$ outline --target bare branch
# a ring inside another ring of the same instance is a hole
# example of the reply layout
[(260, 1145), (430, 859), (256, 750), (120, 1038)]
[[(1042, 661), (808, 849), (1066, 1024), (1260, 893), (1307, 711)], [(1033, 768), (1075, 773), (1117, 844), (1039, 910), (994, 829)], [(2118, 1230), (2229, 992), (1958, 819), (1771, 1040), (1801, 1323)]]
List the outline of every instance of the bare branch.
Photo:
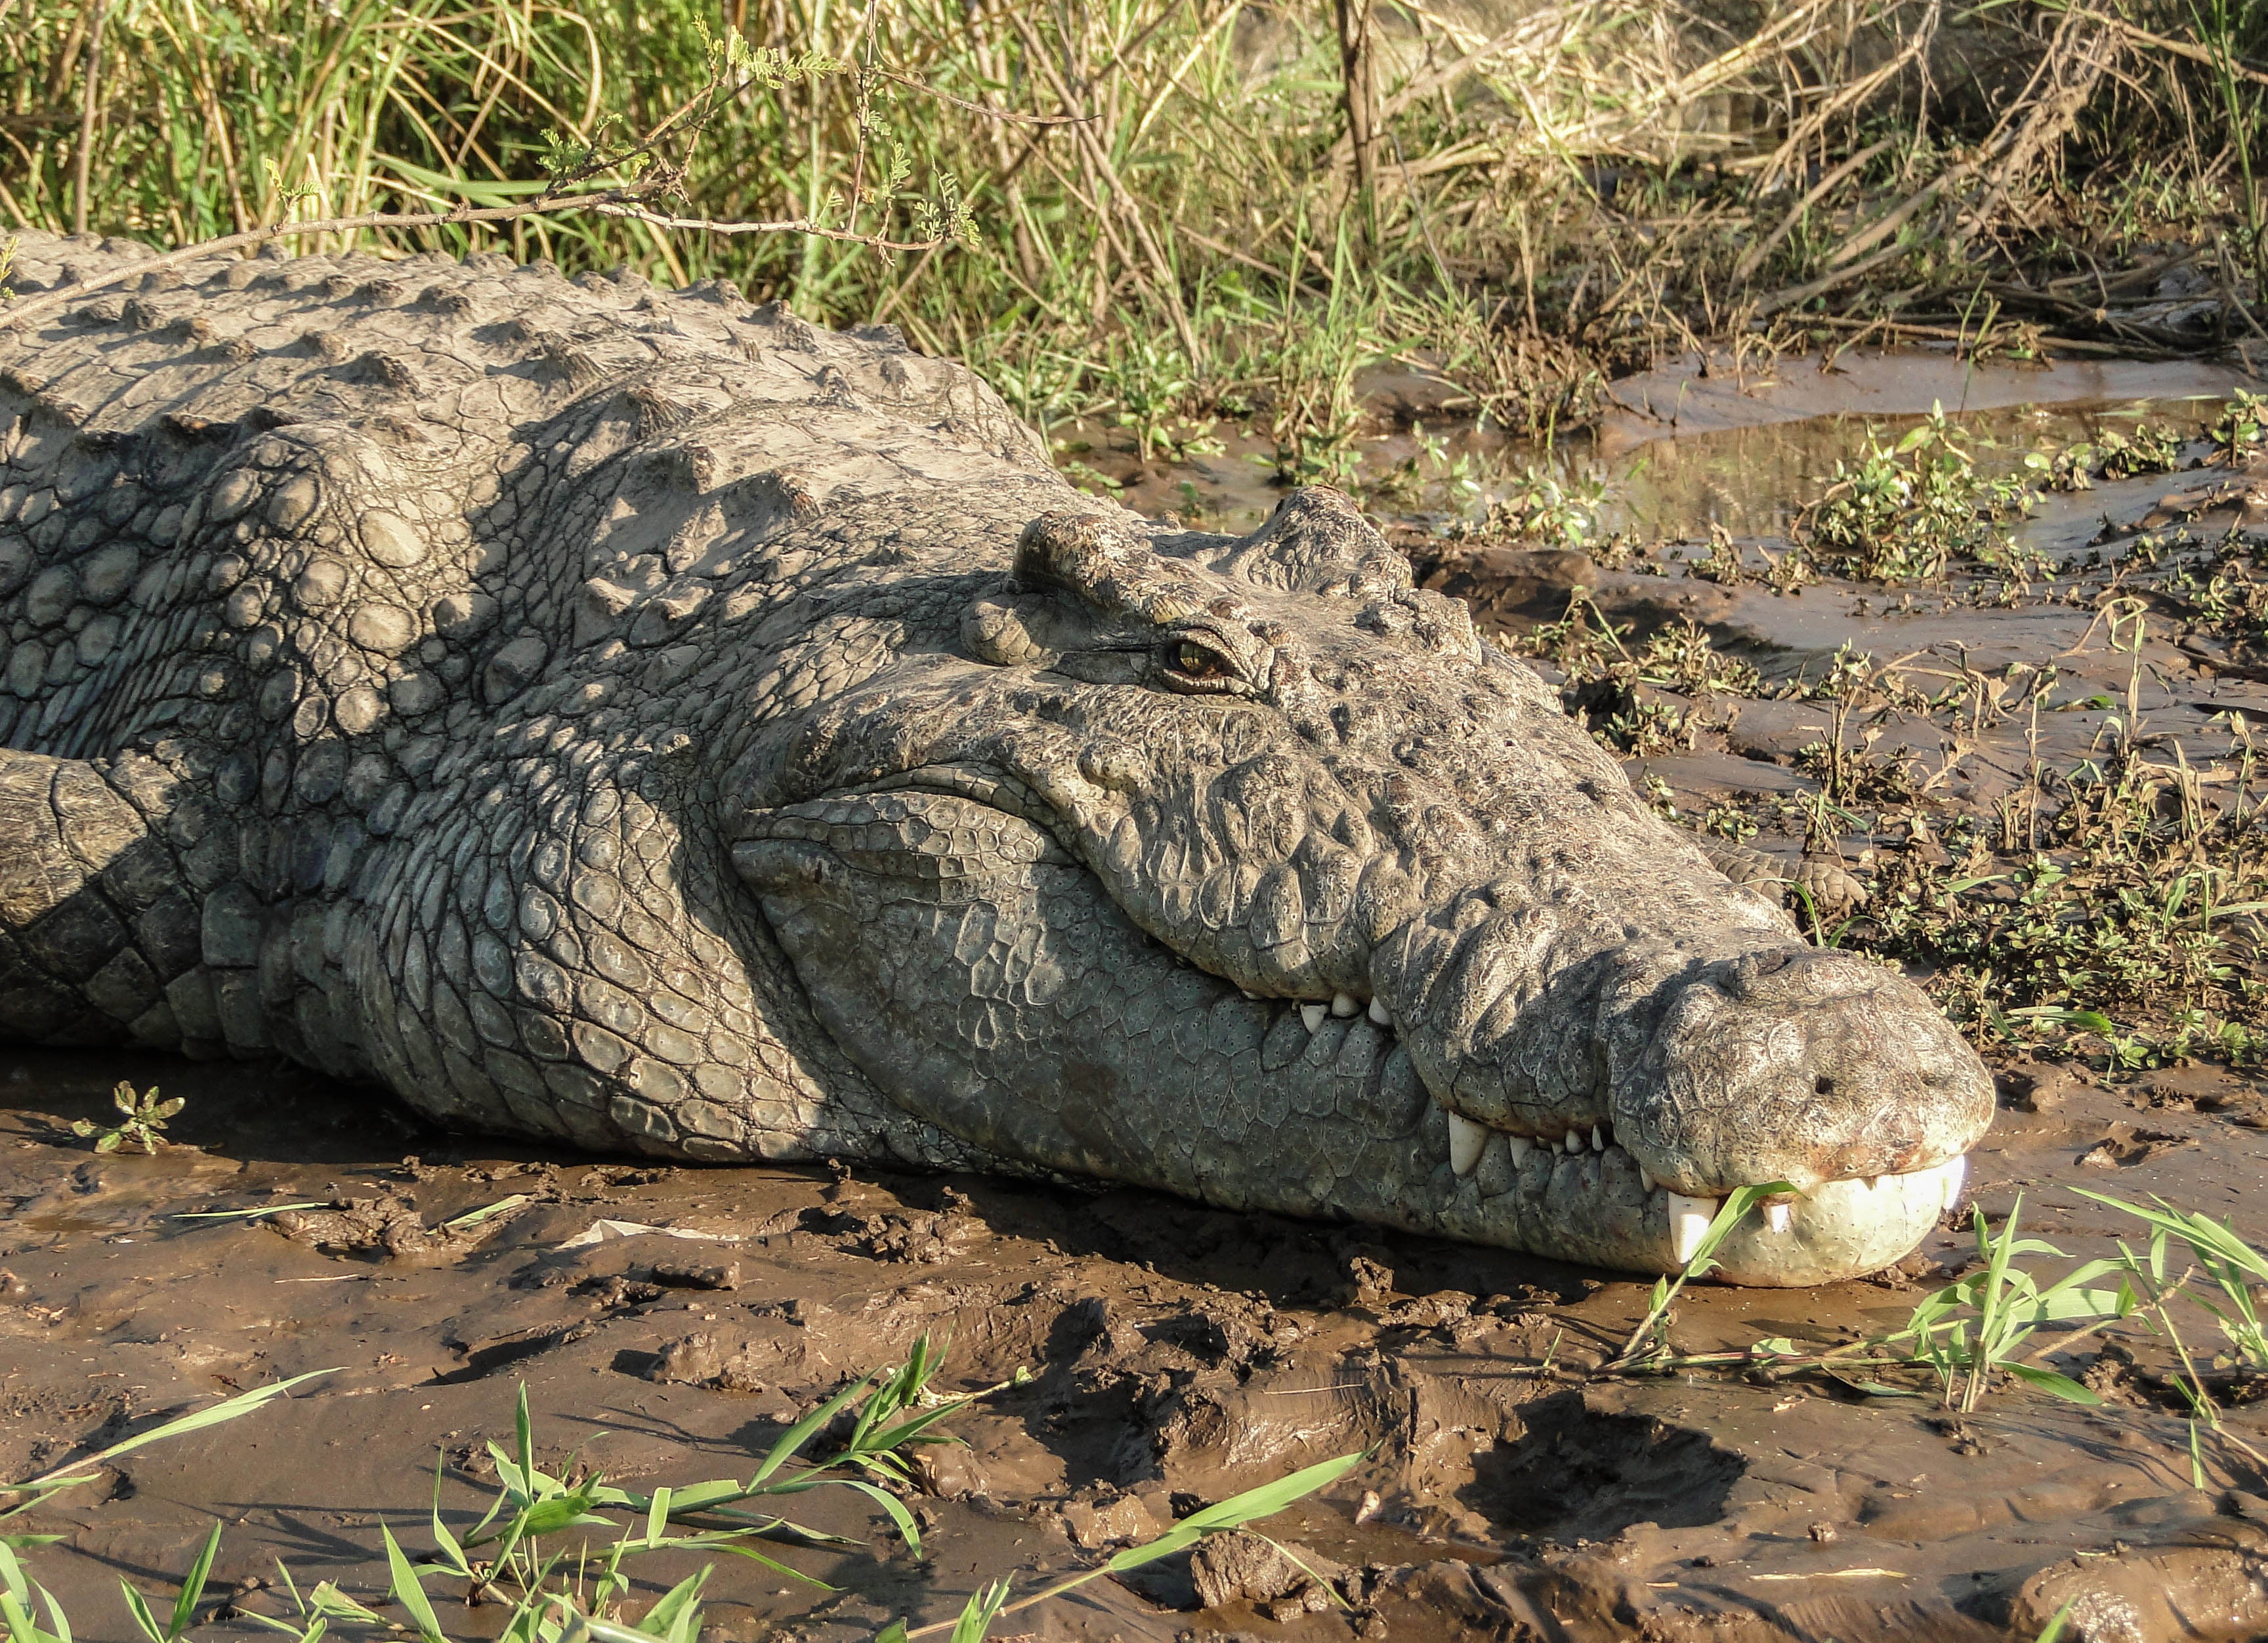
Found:
[(943, 237), (906, 241), (890, 239), (879, 233), (860, 233), (850, 230), (828, 227), (808, 218), (762, 221), (740, 221), (680, 217), (655, 211), (641, 205), (623, 203), (592, 206), (594, 214), (626, 218), (671, 230), (702, 232), (724, 236), (767, 233), (794, 233), (894, 253), (922, 252), (938, 248), (949, 242)]
[(1067, 114), (1052, 116), (1025, 114), (966, 99), (889, 71), (877, 69), (870, 70), (878, 77), (971, 113), (1001, 122), (1041, 127), (1052, 127), (1087, 123), (1100, 118), (1098, 114), (1080, 115)]

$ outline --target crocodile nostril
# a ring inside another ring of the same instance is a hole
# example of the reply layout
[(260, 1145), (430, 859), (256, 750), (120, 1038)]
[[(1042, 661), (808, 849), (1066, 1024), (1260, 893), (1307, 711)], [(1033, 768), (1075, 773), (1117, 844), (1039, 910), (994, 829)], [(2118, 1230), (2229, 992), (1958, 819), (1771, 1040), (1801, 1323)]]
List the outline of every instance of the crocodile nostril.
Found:
[(1832, 1094), (1836, 1087), (1834, 1079), (1830, 1075), (1821, 1074), (1815, 1079), (1815, 1092), (1822, 1096)]

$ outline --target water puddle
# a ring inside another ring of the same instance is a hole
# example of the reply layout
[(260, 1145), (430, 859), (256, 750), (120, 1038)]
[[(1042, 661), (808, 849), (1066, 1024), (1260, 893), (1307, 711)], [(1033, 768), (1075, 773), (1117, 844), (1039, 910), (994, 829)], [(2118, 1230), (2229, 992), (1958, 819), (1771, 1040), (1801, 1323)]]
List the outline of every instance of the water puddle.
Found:
[[(1784, 537), (1797, 512), (1861, 453), (1869, 433), (1889, 439), (1939, 407), (1965, 432), (1981, 468), (1990, 478), (2021, 473), (2027, 455), (2059, 452), (2146, 422), (2170, 424), (2196, 443), (2184, 460), (2203, 453), (2202, 432), (2236, 391), (2262, 384), (2236, 367), (2183, 362), (2094, 362), (2042, 367), (1966, 364), (1947, 356), (1896, 354), (1783, 360), (1765, 370), (1683, 364), (1615, 384), (1616, 408), (1596, 431), (1543, 447), (1444, 415), (1361, 441), (1356, 478), (1374, 512), (1436, 529), (1484, 514), (1491, 503), (1548, 491), (1589, 515), (1596, 532), (1653, 541), (1705, 541), (1713, 526), (1742, 539)], [(1211, 431), (1219, 451), (1141, 457), (1131, 432), (1093, 420), (1057, 428), (1057, 456), (1097, 490), (1107, 478), (1125, 505), (1152, 518), (1172, 514), (1192, 527), (1242, 534), (1263, 520), (1282, 494), (1272, 443), (1258, 431), (1224, 423)], [(2091, 531), (2106, 501), (2102, 490), (2045, 497), (2025, 534), (2043, 548), (2067, 547)], [(2126, 483), (2142, 493), (2166, 482), (2158, 475)], [(1417, 408), (1398, 393), (1400, 421)]]

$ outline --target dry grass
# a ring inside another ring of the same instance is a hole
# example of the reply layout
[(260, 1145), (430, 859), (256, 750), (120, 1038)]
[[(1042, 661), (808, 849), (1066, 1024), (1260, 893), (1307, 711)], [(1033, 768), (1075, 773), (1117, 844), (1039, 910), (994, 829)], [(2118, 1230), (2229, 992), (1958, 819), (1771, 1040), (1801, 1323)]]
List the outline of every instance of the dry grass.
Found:
[(684, 181), (690, 209), (717, 218), (814, 217), (872, 232), (967, 203), (968, 242), (905, 258), (808, 239), (729, 239), (585, 215), (362, 237), (397, 246), (490, 242), (575, 268), (630, 261), (666, 281), (721, 275), (826, 320), (895, 320), (924, 349), (967, 357), (1035, 418), (1113, 405), (1162, 429), (1191, 416), (1258, 416), (1276, 431), (1287, 475), (1331, 471), (1354, 425), (1353, 370), (1379, 355), (1421, 357), (1506, 426), (1545, 433), (1587, 420), (1607, 375), (1699, 338), (1764, 335), (1774, 343), (1935, 331), (2019, 353), (2060, 332), (2081, 345), (2178, 350), (2211, 338), (2127, 303), (2174, 275), (2230, 298), (2205, 330), (2253, 326), (2237, 300), (2258, 284), (2249, 151), (2264, 79), (2245, 55), (2268, 32), (2268, 7), (1994, 10), (1953, 21), (1937, 0), (1771, 0), (1744, 9), (1564, 0), (1521, 13), (1373, 0), (1366, 66), (1377, 134), (1359, 155), (1342, 110), (1342, 47), (1328, 6), (1216, 0), (1111, 0), (1085, 7), (732, 0), (722, 16), (675, 0), (334, 0), (316, 9), (270, 0), (0, 0), (0, 213), (19, 224), (185, 242), (282, 220), (526, 201), (544, 189), (546, 153), (644, 136), (699, 98), (719, 32), (859, 69), (747, 90), (715, 117)]

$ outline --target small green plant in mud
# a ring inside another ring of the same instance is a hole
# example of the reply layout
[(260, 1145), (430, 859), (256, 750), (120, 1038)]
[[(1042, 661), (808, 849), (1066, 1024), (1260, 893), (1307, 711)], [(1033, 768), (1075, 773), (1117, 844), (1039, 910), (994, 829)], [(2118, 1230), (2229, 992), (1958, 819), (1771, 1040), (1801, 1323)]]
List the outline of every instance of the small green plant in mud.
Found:
[(1413, 423), (1410, 431), (1415, 451), (1363, 487), (1366, 496), (1378, 501), (1411, 506), (1420, 504), (1436, 488), (1451, 507), (1462, 512), (1482, 491), (1476, 460), (1469, 452), (1452, 452), (1445, 438), (1428, 432), (1422, 424)]
[(2268, 395), (2256, 394), (2237, 388), (2206, 433), (2215, 446), (2215, 456), (2221, 461), (2234, 467), (2268, 443)]
[(1767, 694), (1764, 680), (1753, 663), (1718, 649), (1706, 630), (1690, 619), (1682, 619), (1654, 630), (1638, 649), (1635, 658), (1641, 682), (1690, 693), (1756, 697)]
[(1207, 422), (1186, 414), (1197, 398), (1197, 387), (1189, 358), (1179, 348), (1155, 337), (1113, 339), (1108, 351), (1108, 366), (1099, 386), (1114, 400), (1113, 424), (1134, 434), (1138, 455), (1146, 463), (1160, 458), (1179, 463), (1197, 455), (1219, 455), (1225, 448)]
[[(508, 1643), (692, 1643), (701, 1633), (701, 1596), (721, 1557), (737, 1558), (821, 1592), (833, 1589), (758, 1546), (845, 1548), (864, 1544), (802, 1525), (772, 1508), (819, 1488), (849, 1488), (878, 1505), (910, 1554), (923, 1556), (920, 1523), (899, 1496), (915, 1484), (909, 1459), (919, 1447), (949, 1441), (941, 1423), (980, 1398), (1026, 1381), (1025, 1374), (979, 1393), (942, 1396), (931, 1384), (942, 1361), (924, 1335), (901, 1367), (849, 1383), (783, 1431), (752, 1475), (642, 1492), (615, 1488), (572, 1456), (554, 1470), (541, 1463), (526, 1387), (516, 1401), (513, 1448), (488, 1444), (499, 1489), (482, 1519), (460, 1536), (441, 1517), (438, 1462), (430, 1524), (434, 1549), (413, 1558), (381, 1524), (392, 1617), (323, 1580), (303, 1592), (288, 1566), (279, 1566), (289, 1617), (239, 1610), (239, 1618), (309, 1643), (342, 1628), (417, 1636), (421, 1643), (451, 1643), (425, 1583), (435, 1577), (462, 1583), (474, 1600), (504, 1605), (504, 1618), (479, 1629)], [(902, 1620), (883, 1629), (877, 1643), (899, 1643), (950, 1630), (955, 1643), (979, 1643), (997, 1617), (1173, 1554), (1211, 1535), (1241, 1529), (1333, 1484), (1366, 1457), (1359, 1451), (1318, 1463), (1189, 1514), (1164, 1534), (1012, 1603), (1006, 1578), (982, 1585), (956, 1618), (909, 1630)], [(248, 1414), (316, 1375), (309, 1374), (238, 1396), (18, 1485), (1, 1486), (0, 1522), (95, 1479), (100, 1463), (144, 1446)], [(73, 1628), (56, 1598), (31, 1578), (17, 1551), (59, 1540), (59, 1536), (0, 1536), (0, 1623), (6, 1643), (71, 1643)], [(216, 1521), (162, 1619), (141, 1592), (122, 1580), (128, 1612), (148, 1643), (180, 1643), (194, 1623), (223, 1534)], [(697, 1553), (709, 1559), (634, 1617), (626, 1613), (631, 1559), (663, 1551)], [(594, 1551), (593, 1532), (613, 1538)]]
[(1875, 755), (1871, 749), (1871, 738), (1864, 735), (1857, 747), (1840, 740), (1812, 741), (1799, 748), (1793, 757), (1793, 768), (1819, 782), (1823, 797), (1833, 805), (1842, 807), (1912, 804), (1918, 797), (1913, 769), (1905, 759)]
[[(2151, 1206), (2136, 1205), (2110, 1195), (2080, 1190), (2080, 1196), (2138, 1218), (2152, 1229), (2146, 1254), (2139, 1255), (2121, 1241), (2120, 1268), (2144, 1299), (2156, 1327), (2175, 1352), (2180, 1369), (2170, 1383), (2188, 1407), (2192, 1482), (2199, 1489), (2208, 1486), (2205, 1449), (2232, 1451), (2268, 1473), (2268, 1455), (2227, 1429), (2215, 1390), (2255, 1385), (2268, 1373), (2268, 1340), (2255, 1286), (2268, 1281), (2268, 1256), (2237, 1235), (2231, 1226), (2154, 1197)], [(2228, 1347), (2201, 1367), (2176, 1324), (2171, 1305), (2176, 1300), (2210, 1316)], [(2190, 1264), (2183, 1272), (2169, 1279), (2169, 1248), (2176, 1243), (2186, 1249)], [(2202, 1271), (2216, 1294), (2191, 1281)]]
[(1600, 723), (1594, 723), (1593, 709), (1602, 723), (1610, 712), (1629, 707), (1630, 686), (1636, 682), (1638, 660), (1624, 640), (1633, 631), (1633, 624), (1615, 624), (1598, 608), (1586, 587), (1572, 588), (1564, 615), (1557, 620), (1540, 623), (1523, 634), (1506, 634), (1500, 642), (1513, 652), (1548, 663), (1559, 672), (1562, 704), (1603, 744), (1619, 751), (1619, 745), (1603, 735)]
[(1583, 715), (1595, 739), (1610, 750), (1625, 756), (1641, 758), (1665, 756), (1697, 748), (1705, 725), (1694, 710), (1657, 701), (1633, 702), (1602, 715), (1595, 711)]
[(2029, 511), (2035, 493), (2019, 480), (1984, 478), (1965, 439), (1939, 409), (1890, 446), (1869, 431), (1855, 463), (1838, 461), (1826, 492), (1799, 513), (1794, 532), (1809, 554), (1858, 578), (1892, 584), (1940, 580), (1958, 564), (1997, 569), (2016, 567), (2021, 557), (2004, 524)]
[(1757, 836), (1759, 826), (1747, 812), (1731, 804), (1711, 805), (1703, 820), (1701, 831), (1736, 844), (1743, 844)]
[(2139, 1218), (2153, 1229), (2146, 1266), (2126, 1251), (2128, 1270), (2139, 1278), (2146, 1269), (2154, 1293), (2166, 1291), (2167, 1251), (2172, 1241), (2185, 1245), (2196, 1267), (2212, 1282), (2220, 1300), (2185, 1286), (2182, 1295), (2211, 1316), (2228, 1350), (2213, 1357), (2210, 1367), (2233, 1373), (2268, 1374), (2268, 1324), (2264, 1324), (2257, 1287), (2268, 1284), (2268, 1255), (2245, 1242), (2228, 1224), (2154, 1197), (2150, 1206), (2137, 1205), (2109, 1195), (2080, 1189), (2080, 1195)]
[(2063, 1259), (2063, 1252), (2041, 1240), (2018, 1237), (2021, 1194), (1995, 1235), (1979, 1208), (1971, 1210), (1978, 1271), (1926, 1299), (1915, 1309), (1905, 1330), (1882, 1338), (1883, 1347), (1905, 1349), (1904, 1363), (1924, 1365), (1940, 1381), (1944, 1406), (1971, 1413), (1996, 1376), (2007, 1376), (2072, 1403), (2100, 1404), (2098, 1393), (2020, 1354), (2039, 1330), (2051, 1323), (2080, 1326), (2055, 1341), (2058, 1347), (2132, 1315), (2142, 1303), (2132, 1287), (2089, 1288), (2098, 1278), (2120, 1271), (2120, 1264), (2107, 1259), (2088, 1262), (2053, 1282), (2043, 1284), (2018, 1264), (2019, 1258), (2043, 1256)]
[(2030, 805), (2014, 805), (1999, 825), (2007, 865), (1992, 862), (1989, 837), (1978, 836), (1960, 860), (1913, 848), (1889, 853), (1872, 902), (1848, 945), (1929, 971), (1931, 991), (1983, 1041), (2022, 1047), (2036, 1042), (2041, 1010), (2083, 1010), (2107, 1028), (2106, 1018), (2161, 1023), (2154, 1033), (2096, 1032), (2117, 1061), (2139, 1067), (2184, 1054), (2210, 1054), (2233, 1061), (2257, 1059), (2263, 1046), (2257, 1025), (2268, 1004), (2268, 837), (2262, 835), (2250, 760), (2241, 761), (2231, 796), (2209, 809), (2195, 771), (2154, 762), (2137, 749), (2034, 777), (2061, 806), (2043, 822)]
[(1709, 527), (1709, 549), (1705, 556), (1687, 563), (1687, 576), (1727, 586), (1740, 586), (1751, 576), (1744, 564), (1742, 549), (1721, 524), (1712, 521)]
[[(1660, 627), (1634, 647), (1628, 641), (1635, 626), (1612, 623), (1582, 588), (1572, 589), (1565, 615), (1506, 642), (1516, 652), (1552, 663), (1562, 674), (1561, 695), (1569, 710), (1602, 745), (1618, 755), (1648, 756), (1692, 748), (1704, 730), (1719, 726), (1706, 708), (1718, 696), (1757, 697), (1770, 693), (1754, 664), (1717, 649), (1705, 630), (1688, 620)], [(1649, 698), (1649, 691), (1673, 691), (1703, 699), (1694, 707)]]
[(2043, 489), (2070, 493), (2091, 490), (2095, 481), (2112, 482), (2144, 475), (2170, 472), (2178, 467), (2184, 442), (2179, 431), (2170, 425), (2139, 423), (2130, 436), (2107, 429), (2091, 441), (2075, 444), (2055, 454), (2036, 452), (2026, 456), (2024, 466)]
[(166, 1143), (161, 1132), (166, 1129), (168, 1121), (185, 1107), (183, 1097), (160, 1101), (157, 1086), (137, 1094), (129, 1081), (121, 1081), (113, 1091), (113, 1102), (122, 1117), (119, 1123), (107, 1127), (86, 1118), (75, 1121), (70, 1127), (74, 1136), (93, 1138), (97, 1153), (108, 1153), (130, 1146), (154, 1156)]
[[(1741, 1219), (1786, 1188), (1776, 1183), (1727, 1197), (1691, 1260), (1675, 1280), (1657, 1280), (1647, 1310), (1623, 1348), (1599, 1373), (1669, 1374), (1715, 1368), (1770, 1381), (1804, 1376), (1822, 1376), (1851, 1393), (1876, 1397), (1923, 1397), (1933, 1381), (1941, 1407), (1971, 1414), (1996, 1387), (2022, 1387), (2094, 1409), (2107, 1408), (2100, 1392), (2041, 1361), (2124, 1325), (2164, 1341), (2174, 1366), (2154, 1383), (2187, 1418), (2186, 1448), (2194, 1487), (2211, 1487), (2214, 1465), (2249, 1489), (2268, 1485), (2268, 1455), (2233, 1431), (2222, 1417), (2220, 1396), (2234, 1389), (2254, 1395), (2268, 1372), (2268, 1330), (2257, 1290), (2268, 1278), (2268, 1256), (2237, 1235), (2229, 1224), (2154, 1198), (2149, 1207), (2084, 1190), (2080, 1195), (2137, 1218), (2152, 1228), (2146, 1252), (2139, 1254), (2121, 1241), (2117, 1257), (2086, 1260), (2051, 1279), (2029, 1270), (2030, 1261), (2068, 1259), (2054, 1245), (2018, 1234), (2021, 1195), (1997, 1230), (1972, 1206), (1975, 1250), (1969, 1272), (1917, 1303), (1904, 1327), (1818, 1352), (1784, 1336), (1758, 1340), (1743, 1351), (1679, 1354), (1668, 1341), (1672, 1304), (1684, 1283), (1710, 1271), (1710, 1257)], [(2176, 1322), (2177, 1309), (2209, 1316), (2228, 1348), (2201, 1365)], [(2178, 1248), (2188, 1264), (2176, 1273), (2171, 1253)]]
[(1584, 548), (1596, 534), (1598, 516), (1606, 495), (1603, 480), (1563, 479), (1549, 471), (1526, 467), (1506, 480), (1502, 493), (1491, 501), (1475, 534), (1501, 535), (1561, 549)]

